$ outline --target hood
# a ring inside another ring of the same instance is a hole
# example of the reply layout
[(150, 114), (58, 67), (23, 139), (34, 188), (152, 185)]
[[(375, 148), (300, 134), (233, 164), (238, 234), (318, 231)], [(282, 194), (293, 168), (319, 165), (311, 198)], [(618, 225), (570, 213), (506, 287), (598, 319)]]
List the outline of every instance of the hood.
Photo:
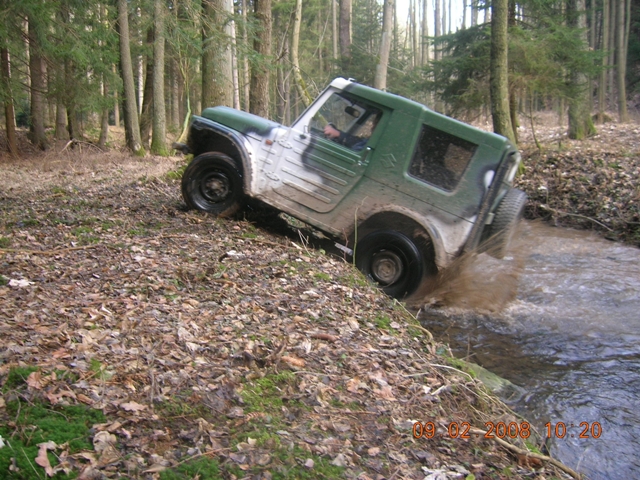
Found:
[(279, 124), (250, 113), (223, 106), (219, 106), (205, 109), (202, 113), (203, 117), (223, 125), (245, 135), (264, 137), (268, 135), (271, 131), (279, 126)]

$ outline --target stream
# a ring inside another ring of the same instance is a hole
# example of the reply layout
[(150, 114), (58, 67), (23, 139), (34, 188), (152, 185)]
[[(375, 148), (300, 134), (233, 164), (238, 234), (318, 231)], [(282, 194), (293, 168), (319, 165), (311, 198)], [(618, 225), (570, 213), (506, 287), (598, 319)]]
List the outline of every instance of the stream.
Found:
[(588, 233), (525, 222), (512, 255), (499, 262), (483, 254), (465, 262), (455, 280), (440, 291), (432, 306), (421, 310), (420, 319), (438, 340), (448, 343), (455, 355), (480, 365), (524, 388), (524, 393), (508, 405), (531, 421), (544, 437), (551, 429), (552, 437), (548, 443), (551, 455), (593, 480), (640, 478), (640, 298), (640, 249), (604, 240)]

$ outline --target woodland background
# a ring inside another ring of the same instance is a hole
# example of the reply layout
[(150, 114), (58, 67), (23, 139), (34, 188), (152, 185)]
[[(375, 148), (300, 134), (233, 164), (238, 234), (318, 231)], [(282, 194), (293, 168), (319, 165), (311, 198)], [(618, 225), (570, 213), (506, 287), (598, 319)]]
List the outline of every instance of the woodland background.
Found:
[(0, 0), (0, 43), (2, 70), (0, 85), (6, 135), (0, 147), (17, 155), (20, 150), (20, 127), (29, 129), (29, 141), (44, 150), (54, 141), (90, 141), (102, 146), (108, 144), (108, 126), (124, 124), (128, 148), (138, 153), (168, 154), (168, 137), (179, 138), (191, 113), (216, 104), (233, 106), (289, 124), (328, 81), (337, 76), (348, 77), (417, 100), (434, 109), (467, 121), (493, 118), (493, 129), (517, 141), (518, 123), (542, 111), (556, 111), (558, 121), (567, 123), (569, 138), (583, 138), (596, 132), (595, 124), (614, 119), (625, 122), (638, 111), (640, 83), (640, 1), (634, 0), (495, 0), (492, 4), (473, 0), (355, 0), (168, 0)]

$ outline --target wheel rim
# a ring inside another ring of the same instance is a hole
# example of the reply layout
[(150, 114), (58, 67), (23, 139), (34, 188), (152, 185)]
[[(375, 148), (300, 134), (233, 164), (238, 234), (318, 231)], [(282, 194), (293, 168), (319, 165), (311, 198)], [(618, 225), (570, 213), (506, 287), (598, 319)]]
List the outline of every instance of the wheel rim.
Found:
[(201, 183), (200, 188), (202, 196), (207, 200), (213, 202), (220, 202), (225, 200), (231, 193), (231, 182), (228, 176), (222, 172), (214, 172), (206, 177)]
[(377, 253), (372, 257), (371, 266), (371, 274), (374, 280), (383, 286), (390, 285), (396, 282), (402, 277), (404, 270), (404, 264), (400, 256), (392, 251), (384, 250)]

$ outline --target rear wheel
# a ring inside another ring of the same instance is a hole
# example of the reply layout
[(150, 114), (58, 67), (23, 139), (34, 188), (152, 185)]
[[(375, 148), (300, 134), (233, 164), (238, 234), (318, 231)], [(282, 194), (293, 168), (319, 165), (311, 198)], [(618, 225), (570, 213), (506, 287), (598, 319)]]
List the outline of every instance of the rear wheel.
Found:
[(242, 176), (233, 159), (226, 155), (214, 152), (202, 154), (193, 159), (185, 171), (182, 178), (182, 196), (189, 207), (205, 211), (221, 217), (231, 216), (240, 209), (243, 193)]
[(411, 239), (402, 233), (391, 231), (378, 231), (369, 234), (357, 243), (355, 251), (355, 264), (366, 276), (378, 284), (386, 294), (392, 297), (402, 299), (407, 297), (413, 293), (421, 283), (424, 273), (424, 259), (422, 253)]
[(506, 254), (508, 250), (515, 230), (523, 215), (527, 199), (527, 195), (519, 189), (511, 188), (501, 201), (496, 210), (494, 219), (489, 228), (485, 250), (491, 255), (497, 258), (503, 258)]

